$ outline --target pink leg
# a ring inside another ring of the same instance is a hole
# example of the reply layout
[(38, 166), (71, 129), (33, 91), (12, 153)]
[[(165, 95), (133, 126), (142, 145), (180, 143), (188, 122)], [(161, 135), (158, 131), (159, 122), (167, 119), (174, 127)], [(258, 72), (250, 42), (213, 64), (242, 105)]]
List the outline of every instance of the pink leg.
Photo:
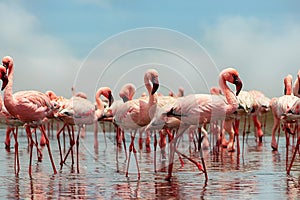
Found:
[(277, 150), (278, 146), (276, 140), (276, 131), (279, 130), (280, 120), (281, 119), (279, 119), (274, 116), (274, 123), (272, 129), (272, 137), (271, 146), (273, 150)]
[(156, 167), (156, 157), (157, 143), (157, 138), (155, 133), (154, 136), (154, 172), (156, 173), (157, 172)]
[(125, 138), (124, 130), (120, 129), (121, 135), (122, 135), (123, 147), (124, 145), (125, 158), (127, 161), (128, 157), (127, 154), (127, 150)]
[(69, 136), (70, 146), (61, 164), (61, 170), (62, 168), (62, 167), (66, 160), (69, 154), (70, 152), (71, 154), (72, 161), (71, 165), (71, 169), (73, 169), (70, 171), (73, 171), (74, 162), (73, 147), (75, 143), (74, 134), (74, 127), (72, 124), (71, 129), (68, 125), (67, 127)]
[(77, 173), (79, 173), (79, 140), (80, 132), (83, 127), (79, 127), (78, 134), (76, 141), (76, 157), (77, 161), (76, 159), (77, 163)]
[(42, 125), (38, 127), (40, 128), (40, 130), (44, 136), (46, 140), (46, 144), (48, 151), (49, 156), (52, 166), (54, 173), (55, 174), (57, 173), (55, 165), (53, 160), (52, 153), (51, 153), (49, 140), (46, 134), (44, 127)]
[(31, 167), (32, 163), (32, 151), (34, 143), (32, 137), (32, 133), (29, 126), (27, 124), (26, 126), (26, 131), (29, 142), (29, 150), (30, 154), (29, 167), (28, 169), (29, 177), (32, 178), (32, 171)]
[(128, 177), (128, 173), (130, 161), (131, 153), (133, 150), (134, 154), (136, 160), (136, 164), (138, 172), (138, 179), (140, 179), (140, 173), (137, 159), (136, 154), (136, 150), (134, 146), (134, 142), (135, 136), (137, 131), (135, 130), (133, 134), (131, 134), (131, 143), (129, 147), (129, 155), (127, 168), (126, 173), (126, 177)]
[(258, 140), (258, 142), (262, 142), (263, 132), (262, 130), (260, 121), (258, 119), (257, 115), (256, 115), (252, 116), (252, 117), (256, 131)]
[(166, 178), (164, 178), (168, 181), (170, 181), (172, 177), (173, 166), (175, 150), (177, 141), (181, 136), (188, 128), (188, 126), (181, 126), (178, 131), (175, 138), (172, 138), (169, 143), (170, 148), (169, 161), (168, 170), (168, 174)]
[(234, 137), (235, 133), (234, 132), (232, 120), (226, 120), (224, 123), (224, 128), (229, 134), (229, 142), (227, 148), (229, 152), (231, 152), (235, 151), (234, 144)]
[(150, 136), (150, 132), (148, 132), (150, 131), (146, 132), (146, 143), (145, 144), (146, 148), (146, 152), (149, 153), (151, 150), (150, 143), (151, 141)]
[(8, 126), (7, 125), (6, 132), (5, 145), (5, 149), (8, 151), (10, 151), (10, 142), (11, 138), (10, 140), (10, 134), (12, 130), (12, 128)]
[(18, 128), (17, 126), (15, 130), (11, 130), (13, 131), (13, 135), (15, 140), (15, 162), (14, 164), (15, 174), (18, 176), (20, 169), (19, 157), (18, 152), (18, 137), (17, 139), (18, 135)]
[(64, 129), (66, 125), (65, 122), (63, 126), (60, 130), (58, 130), (56, 135), (58, 143), (59, 150), (60, 154), (60, 163), (62, 169), (63, 160), (62, 155), (61, 145), (60, 140), (60, 135), (61, 133)]

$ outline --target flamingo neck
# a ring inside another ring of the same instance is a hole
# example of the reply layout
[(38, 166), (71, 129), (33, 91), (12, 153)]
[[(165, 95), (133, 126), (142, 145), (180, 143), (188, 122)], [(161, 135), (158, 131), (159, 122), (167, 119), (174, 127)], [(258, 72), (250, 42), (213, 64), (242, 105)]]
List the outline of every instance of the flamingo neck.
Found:
[[(284, 83), (285, 91), (285, 95), (291, 95), (292, 93), (292, 81), (290, 80), (285, 80)], [(296, 86), (297, 83), (297, 78), (295, 84)]]
[(14, 69), (13, 65), (9, 67), (8, 79), (8, 83), (5, 89), (4, 94), (4, 104), (9, 113), (12, 113), (10, 114), (14, 115), (14, 108), (15, 106), (13, 96), (13, 89), (12, 91), (13, 81)]
[(233, 113), (238, 107), (238, 102), (237, 98), (231, 89), (227, 86), (225, 78), (222, 75), (219, 80), (219, 84), (222, 91), (226, 99), (228, 104), (226, 110), (227, 113)]
[(154, 104), (156, 103), (156, 98), (154, 97), (156, 97), (154, 93), (152, 96), (152, 89), (153, 89), (150, 83), (145, 83), (145, 86), (147, 89), (149, 97), (148, 102), (149, 107)]
[[(292, 93), (292, 83), (289, 82), (285, 84), (286, 94), (284, 95), (291, 95)], [(296, 84), (295, 83), (295, 85), (296, 85)]]
[(100, 89), (98, 92), (97, 90), (96, 97), (96, 103), (97, 109), (95, 113), (96, 113), (96, 117), (98, 118), (101, 117), (102, 113), (103, 113), (104, 107), (103, 103), (100, 97), (102, 95), (102, 91)]

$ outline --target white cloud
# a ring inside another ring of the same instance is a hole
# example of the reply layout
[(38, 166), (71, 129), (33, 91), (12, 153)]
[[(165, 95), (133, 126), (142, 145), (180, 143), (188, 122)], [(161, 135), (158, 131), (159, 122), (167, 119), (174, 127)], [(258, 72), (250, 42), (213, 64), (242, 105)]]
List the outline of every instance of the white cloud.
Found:
[(45, 33), (41, 30), (40, 21), (35, 17), (18, 5), (10, 1), (0, 2), (0, 22), (2, 26), (0, 33), (0, 57), (7, 55), (13, 56), (15, 63), (15, 72), (14, 91), (35, 89), (43, 92), (50, 89), (55, 91), (59, 95), (66, 95), (70, 96), (71, 92), (71, 86), (75, 77), (75, 74), (80, 64), (78, 60), (72, 56), (71, 50), (64, 45), (64, 42), (59, 40), (59, 39)]
[(252, 17), (253, 18), (245, 18), (239, 17), (228, 17), (220, 19), (217, 24), (205, 27), (203, 41), (210, 54), (219, 68), (230, 66), (235, 66), (239, 71), (244, 83), (244, 90), (249, 90), (253, 89), (260, 90), (270, 97), (282, 95), (283, 87), (283, 78), (290, 72), (295, 78), (300, 66), (299, 52), (300, 50), (300, 24), (290, 18), (277, 23)]

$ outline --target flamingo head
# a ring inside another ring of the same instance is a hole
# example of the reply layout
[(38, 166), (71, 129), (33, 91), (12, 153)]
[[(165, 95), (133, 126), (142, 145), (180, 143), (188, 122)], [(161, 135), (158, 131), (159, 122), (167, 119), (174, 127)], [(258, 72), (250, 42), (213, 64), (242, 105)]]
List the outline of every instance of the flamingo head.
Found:
[(153, 83), (152, 84), (151, 95), (152, 95), (157, 91), (159, 87), (158, 72), (154, 69), (150, 69), (145, 73), (144, 80), (146, 87), (148, 87), (147, 85), (151, 84), (149, 82)]
[(230, 68), (226, 68), (228, 69), (223, 70), (222, 74), (225, 80), (235, 85), (236, 87), (236, 96), (238, 96), (238, 94), (239, 94), (241, 90), (243, 85), (241, 79), (240, 80), (239, 75), (236, 69)]
[(111, 106), (114, 101), (114, 99), (111, 91), (110, 90), (108, 97), (109, 102), (109, 106)]
[(7, 69), (11, 68), (13, 64), (13, 58), (9, 56), (5, 56), (4, 58), (3, 56), (2, 62), (3, 66)]
[(123, 100), (123, 102), (128, 102), (126, 101), (132, 100), (133, 97), (135, 93), (136, 89), (137, 88), (133, 85), (135, 84), (129, 83), (128, 83), (124, 85), (121, 89), (119, 93), (119, 95)]
[(111, 106), (114, 101), (114, 100), (111, 89), (108, 87), (102, 87), (102, 95), (108, 99), (109, 103), (109, 108)]
[(183, 87), (179, 87), (178, 92), (178, 93), (177, 97), (181, 97), (184, 96), (184, 88)]
[[(299, 69), (297, 76), (299, 84), (300, 85), (300, 71)], [(300, 86), (299, 86), (298, 90), (298, 94), (300, 94)]]
[(284, 79), (284, 95), (289, 95), (291, 94), (292, 82), (292, 75), (288, 74)]
[(0, 74), (2, 82), (3, 82), (1, 90), (3, 90), (6, 86), (8, 83), (8, 78), (6, 72), (6, 67), (5, 67), (1, 65), (0, 66)]

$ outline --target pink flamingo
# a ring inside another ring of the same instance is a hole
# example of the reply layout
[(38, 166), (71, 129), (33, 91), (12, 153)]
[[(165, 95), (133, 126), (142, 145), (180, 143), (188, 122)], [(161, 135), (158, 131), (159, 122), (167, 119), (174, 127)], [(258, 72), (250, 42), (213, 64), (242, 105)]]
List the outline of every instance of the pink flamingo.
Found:
[[(126, 102), (132, 100), (136, 90), (136, 88), (133, 83), (131, 83), (124, 84), (119, 93), (119, 95), (122, 100), (113, 101), (115, 102), (107, 109), (103, 118), (107, 120), (108, 119), (111, 117), (113, 117), (120, 107)], [(126, 153), (126, 147), (124, 134), (124, 130), (122, 130), (117, 124), (116, 127), (116, 139), (118, 147), (120, 145), (121, 145), (122, 140), (123, 142)], [(111, 121), (112, 123), (112, 118)]]
[[(114, 101), (114, 98), (113, 98), (111, 89), (108, 87), (100, 87), (97, 91), (95, 95), (95, 98), (97, 110), (97, 121), (103, 116), (104, 112), (106, 106), (109, 106), (108, 107), (112, 105)], [(94, 148), (97, 153), (98, 149), (98, 123), (95, 124), (94, 135)], [(100, 98), (102, 95), (108, 99), (108, 105), (104, 105), (106, 104)], [(103, 130), (105, 136), (105, 128), (103, 123)]]
[(30, 142), (30, 151), (29, 172), (30, 178), (32, 174), (31, 168), (32, 156), (32, 150), (34, 143), (32, 136), (31, 127), (38, 127), (46, 139), (46, 143), (50, 159), (54, 173), (55, 175), (57, 172), (53, 160), (48, 137), (47, 137), (43, 123), (47, 121), (48, 117), (52, 117), (53, 113), (52, 106), (49, 98), (46, 94), (36, 91), (21, 91), (13, 94), (12, 88), (13, 84), (14, 66), (13, 59), (9, 56), (5, 56), (2, 60), (3, 66), (7, 67), (8, 73), (8, 83), (5, 88), (4, 95), (4, 104), (8, 112), (13, 116), (25, 123), (25, 127), (28, 138)]
[(145, 72), (144, 78), (144, 83), (146, 88), (148, 92), (148, 99), (142, 97), (138, 99), (134, 99), (126, 102), (127, 103), (122, 104), (115, 114), (114, 117), (114, 122), (120, 127), (125, 130), (132, 130), (135, 132), (131, 136), (131, 143), (129, 147), (129, 155), (127, 168), (126, 173), (126, 177), (128, 177), (128, 171), (131, 153), (133, 151), (135, 158), (138, 171), (138, 179), (140, 179), (140, 173), (137, 159), (136, 154), (136, 150), (134, 146), (134, 140), (137, 130), (146, 125), (152, 120), (148, 113), (155, 112), (150, 109), (155, 108), (156, 100), (155, 92), (156, 92), (159, 86), (158, 77), (158, 73), (155, 69), (150, 69)]
[[(288, 109), (282, 116), (284, 123), (298, 123), (298, 122), (300, 118), (300, 98), (298, 98), (294, 103), (291, 108)], [(288, 156), (286, 156), (287, 160), (286, 158), (287, 174), (289, 175), (295, 159), (296, 155), (299, 151), (300, 141), (300, 137), (298, 134), (297, 142), (296, 146), (292, 149), (293, 153), (292, 156), (291, 161), (288, 165)], [(300, 129), (299, 124), (297, 127), (297, 133), (299, 133)], [(288, 140), (289, 139), (286, 135), (286, 139)], [(288, 145), (288, 142), (287, 143)], [(288, 154), (288, 151), (287, 152)]]
[[(112, 120), (117, 111), (119, 110), (122, 105), (128, 101), (132, 100), (134, 95), (136, 91), (136, 89), (135, 85), (131, 83), (126, 83), (128, 84), (123, 85), (119, 93), (119, 95), (122, 100), (117, 100), (109, 107), (108, 108), (105, 112), (102, 119), (99, 120), (102, 121), (108, 121), (113, 122), (113, 120)], [(126, 154), (126, 161), (127, 159), (127, 153), (125, 139), (124, 130), (116, 124), (114, 122), (116, 133), (116, 137), (117, 147), (119, 147), (123, 141), (125, 156)], [(116, 152), (116, 156), (117, 172), (119, 172), (118, 155), (118, 149)]]
[[(221, 119), (225, 119), (226, 116), (231, 115), (237, 110), (239, 104), (236, 97), (239, 93), (242, 87), (242, 81), (240, 80), (238, 72), (232, 68), (227, 68), (222, 71), (219, 76), (219, 85), (222, 91), (225, 96), (225, 100), (216, 95), (202, 94), (195, 94), (186, 96), (180, 99), (176, 104), (167, 114), (169, 116), (175, 116), (181, 120), (181, 124), (177, 134), (170, 144), (169, 166), (167, 180), (170, 180), (172, 176), (173, 162), (176, 143), (179, 137), (187, 130), (190, 125), (202, 125), (209, 122)], [(229, 130), (230, 134), (229, 142), (228, 146), (228, 150), (232, 151), (234, 149), (233, 145), (234, 141), (234, 132), (232, 128), (225, 126), (225, 130)], [(227, 85), (226, 82), (229, 82), (236, 85), (236, 95), (235, 95)], [(206, 171), (205, 166), (203, 171)], [(206, 174), (206, 180), (208, 178)]]
[(299, 85), (300, 81), (300, 69), (297, 74), (297, 78), (294, 83), (293, 90), (293, 94), (298, 97), (300, 97), (300, 89)]
[[(64, 121), (65, 125), (78, 125), (78, 133), (77, 138), (75, 141), (73, 136), (70, 137), (71, 145), (63, 161), (61, 156), (61, 168), (67, 157), (70, 152), (72, 152), (73, 146), (76, 142), (76, 149), (77, 173), (79, 173), (79, 137), (81, 130), (85, 125), (89, 125), (94, 124), (95, 128), (95, 134), (98, 129), (98, 119), (103, 115), (103, 111), (104, 107), (98, 96), (96, 96), (97, 106), (96, 110), (94, 104), (88, 100), (77, 96), (73, 96), (70, 100), (66, 101), (65, 103), (58, 112), (56, 116)], [(96, 94), (102, 94), (109, 99), (109, 105), (112, 103), (113, 99), (111, 94), (111, 90), (108, 88), (100, 88)], [(72, 167), (73, 165), (73, 156), (72, 158)]]
[[(253, 96), (255, 103), (256, 106), (254, 108), (251, 113), (251, 115), (255, 128), (257, 137), (259, 142), (262, 142), (262, 138), (264, 134), (262, 129), (262, 125), (258, 118), (260, 116), (270, 111), (270, 99), (263, 94), (262, 92), (256, 90), (252, 90), (248, 92)], [(266, 114), (265, 116), (265, 121), (263, 126), (265, 127), (266, 123)]]
[(273, 150), (277, 150), (278, 146), (277, 142), (275, 137), (276, 131), (279, 131), (280, 122), (282, 114), (286, 113), (287, 110), (291, 108), (294, 103), (294, 102), (299, 98), (293, 95), (292, 94), (292, 76), (290, 75), (288, 75), (284, 80), (285, 89), (284, 90), (285, 94), (282, 96), (278, 98), (272, 98), (270, 104), (270, 106), (272, 110), (274, 123), (273, 122), (272, 133), (272, 137), (271, 146)]

